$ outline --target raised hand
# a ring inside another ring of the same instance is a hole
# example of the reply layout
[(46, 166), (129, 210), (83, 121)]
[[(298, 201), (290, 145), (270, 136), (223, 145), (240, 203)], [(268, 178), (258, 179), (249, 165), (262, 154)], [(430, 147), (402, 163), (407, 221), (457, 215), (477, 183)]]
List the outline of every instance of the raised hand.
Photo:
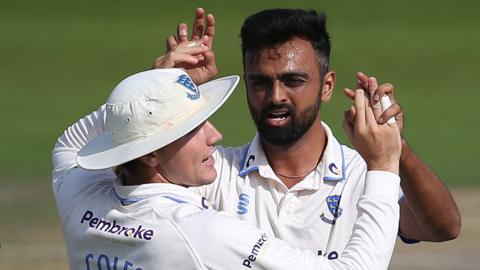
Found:
[[(402, 107), (396, 102), (395, 95), (394, 87), (391, 83), (386, 83), (379, 85), (377, 79), (374, 77), (370, 77), (365, 74), (361, 72), (356, 73), (357, 81), (357, 89), (363, 89), (372, 105), (375, 106), (380, 103), (381, 96), (388, 95), (393, 105), (386, 110), (377, 117), (377, 121), (380, 125), (386, 123), (389, 118), (394, 117), (397, 123), (398, 127), (401, 133), (403, 131), (404, 121), (404, 113)], [(350, 108), (345, 114), (345, 117), (349, 124), (353, 126), (354, 124), (355, 113), (355, 109)], [(351, 99), (354, 99), (354, 90), (347, 88), (344, 89), (344, 94)]]
[(209, 50), (206, 44), (209, 39), (205, 37), (202, 41), (197, 41), (195, 45), (191, 45), (183, 44), (177, 46), (164, 55), (158, 57), (155, 61), (155, 68), (170, 68), (184, 66), (192, 66), (196, 65), (201, 61), (198, 56), (205, 53)]
[(399, 162), (401, 151), (401, 139), (399, 130), (396, 123), (390, 124), (379, 124), (376, 119), (383, 113), (379, 104), (371, 106), (369, 101), (366, 97), (363, 89), (357, 89), (354, 93), (354, 107), (355, 112), (354, 125), (350, 125), (345, 119), (344, 123), (344, 127), (348, 137), (355, 148), (365, 160), (369, 170), (378, 170), (389, 171), (393, 173), (399, 174)]
[[(215, 36), (215, 20), (212, 14), (205, 15), (204, 9), (200, 7), (196, 9), (192, 30), (192, 35), (190, 40), (188, 40), (188, 26), (184, 23), (180, 23), (177, 27), (177, 37), (169, 36), (167, 39), (167, 56), (171, 51), (176, 52), (178, 46), (188, 47), (192, 46), (194, 47), (203, 44), (207, 49), (206, 51), (193, 55), (198, 61), (187, 61), (176, 64), (174, 67), (184, 68), (189, 75), (196, 84), (201, 84), (214, 78), (218, 72), (216, 64), (214, 52), (212, 50), (213, 41)], [(154, 68), (161, 68), (164, 62), (158, 57), (154, 63)]]

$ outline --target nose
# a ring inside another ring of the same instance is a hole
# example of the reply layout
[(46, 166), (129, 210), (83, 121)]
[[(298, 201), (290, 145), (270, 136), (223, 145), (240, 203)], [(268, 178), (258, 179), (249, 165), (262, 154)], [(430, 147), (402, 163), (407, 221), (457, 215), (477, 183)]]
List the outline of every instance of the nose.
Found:
[(276, 80), (273, 84), (272, 86), (271, 95), (271, 100), (273, 104), (278, 105), (286, 102), (287, 100), (287, 95), (286, 91), (283, 87), (282, 83), (280, 81)]
[(205, 125), (207, 129), (207, 144), (209, 145), (213, 145), (217, 142), (223, 139), (223, 136), (210, 121), (206, 121)]

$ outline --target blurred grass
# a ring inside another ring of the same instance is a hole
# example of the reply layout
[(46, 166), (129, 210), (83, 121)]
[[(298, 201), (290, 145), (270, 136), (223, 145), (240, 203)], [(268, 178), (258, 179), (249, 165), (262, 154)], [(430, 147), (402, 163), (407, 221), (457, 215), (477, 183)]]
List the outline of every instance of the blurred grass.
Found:
[[(65, 263), (64, 250), (50, 186), (50, 152), (59, 134), (69, 125), (100, 106), (118, 82), (130, 74), (150, 68), (155, 57), (163, 54), (165, 36), (174, 33), (178, 21), (191, 22), (194, 8), (200, 5), (216, 15), (217, 33), (214, 47), (221, 75), (242, 74), (239, 32), (241, 24), (247, 16), (265, 8), (280, 7), (295, 7), (322, 10), (326, 11), (332, 42), (331, 68), (337, 72), (337, 85), (333, 100), (322, 105), (322, 119), (330, 125), (341, 141), (347, 143), (341, 127), (343, 112), (350, 104), (343, 96), (342, 89), (355, 83), (355, 72), (363, 71), (375, 76), (382, 82), (392, 82), (396, 86), (397, 98), (404, 107), (406, 114), (405, 136), (413, 147), (450, 186), (479, 185), (475, 164), (479, 159), (480, 145), (477, 141), (479, 130), (477, 104), (480, 94), (477, 83), (480, 55), (480, 19), (478, 15), (480, 3), (476, 1), (350, 1), (278, 1), (271, 3), (251, 0), (247, 1), (69, 1), (49, 0), (41, 1), (1, 0), (0, 6), (0, 117), (2, 124), (0, 135), (0, 245), (0, 269), (63, 269)], [(224, 134), (224, 145), (237, 145), (248, 143), (255, 133), (245, 101), (244, 87), (241, 83), (234, 96), (212, 119)]]
[[(176, 2), (146, 1), (5, 1), (0, 2), (0, 80), (3, 126), (1, 135), (0, 172), (6, 180), (17, 181), (39, 176), (48, 176), (50, 168), (50, 152), (57, 137), (65, 127), (98, 107), (106, 98), (113, 87), (125, 76), (149, 68), (154, 58), (164, 52), (164, 38), (174, 32), (177, 21), (191, 22), (194, 7), (201, 4), (193, 1), (184, 3), (179, 7)], [(460, 1), (455, 4), (430, 0), (418, 2), (344, 1), (299, 1), (294, 4), (284, 1), (275, 2), (275, 7), (302, 7), (326, 11), (333, 45), (331, 67), (337, 72), (338, 82), (333, 100), (323, 106), (323, 120), (328, 122), (343, 142), (347, 142), (341, 129), (342, 111), (350, 104), (342, 95), (343, 86), (353, 86), (355, 72), (360, 70), (374, 75), (383, 82), (395, 83), (399, 99), (406, 112), (406, 124), (405, 135), (416, 151), (451, 185), (476, 184), (475, 162), (480, 148), (475, 135), (479, 128), (474, 119), (476, 115), (475, 104), (480, 94), (475, 89), (480, 56), (480, 20), (477, 15), (480, 4), (473, 1)], [(217, 22), (217, 36), (215, 48), (221, 75), (242, 73), (239, 32), (241, 24), (247, 15), (274, 5), (256, 1), (207, 1), (202, 6), (215, 14)], [(244, 99), (244, 84), (238, 87), (235, 95), (213, 119), (225, 135), (224, 145), (238, 145), (248, 142), (255, 133)]]

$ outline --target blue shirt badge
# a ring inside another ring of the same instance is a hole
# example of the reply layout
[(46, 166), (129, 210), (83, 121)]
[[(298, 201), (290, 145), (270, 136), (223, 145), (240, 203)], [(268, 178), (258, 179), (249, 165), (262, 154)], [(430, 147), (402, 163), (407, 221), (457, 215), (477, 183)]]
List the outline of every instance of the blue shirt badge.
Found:
[(329, 210), (334, 217), (337, 218), (341, 215), (342, 211), (342, 210), (339, 206), (340, 201), (341, 197), (340, 195), (334, 195), (333, 196), (329, 196), (326, 200)]
[(333, 219), (327, 218), (327, 217), (323, 212), (320, 216), (321, 219), (325, 222), (330, 224), (335, 225), (336, 221), (337, 218), (341, 216), (342, 212), (342, 210), (339, 206), (341, 198), (341, 196), (339, 195), (332, 195), (334, 196), (329, 196), (326, 198), (326, 202), (329, 210), (333, 217)]

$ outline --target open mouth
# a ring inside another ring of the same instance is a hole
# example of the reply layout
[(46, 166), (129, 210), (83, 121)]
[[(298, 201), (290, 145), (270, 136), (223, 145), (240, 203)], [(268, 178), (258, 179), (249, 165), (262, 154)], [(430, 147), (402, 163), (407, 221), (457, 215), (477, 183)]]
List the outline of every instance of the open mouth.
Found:
[(214, 150), (212, 150), (207, 157), (202, 160), (202, 163), (207, 164), (212, 164), (216, 161), (215, 160), (213, 156)]
[(267, 116), (266, 119), (267, 124), (274, 126), (280, 126), (285, 125), (290, 116), (290, 114), (289, 110), (273, 110), (275, 111), (270, 111), (265, 115)]
[(291, 114), (287, 111), (277, 111), (275, 112), (271, 112), (267, 114), (268, 118), (270, 118), (276, 120), (285, 120)]
[(213, 157), (212, 156), (208, 156), (208, 157), (202, 160), (202, 162), (207, 163), (213, 160)]

